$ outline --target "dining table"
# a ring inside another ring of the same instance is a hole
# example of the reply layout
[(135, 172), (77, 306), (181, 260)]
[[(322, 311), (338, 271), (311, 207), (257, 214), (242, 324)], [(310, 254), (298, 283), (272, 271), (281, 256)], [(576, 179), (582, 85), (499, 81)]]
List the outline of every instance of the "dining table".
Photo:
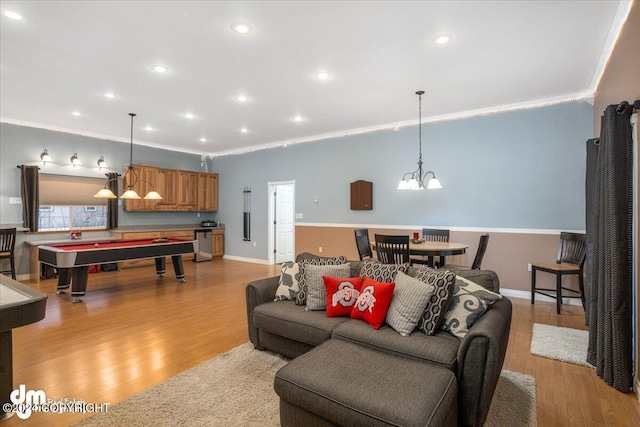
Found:
[[(469, 246), (465, 243), (447, 242), (427, 241), (423, 241), (419, 243), (414, 243), (410, 240), (409, 245), (409, 249), (410, 255), (418, 255), (427, 257), (427, 265), (433, 268), (435, 264), (434, 263), (435, 257), (443, 257), (464, 254)], [(376, 246), (375, 242), (372, 242), (372, 247), (375, 252)]]

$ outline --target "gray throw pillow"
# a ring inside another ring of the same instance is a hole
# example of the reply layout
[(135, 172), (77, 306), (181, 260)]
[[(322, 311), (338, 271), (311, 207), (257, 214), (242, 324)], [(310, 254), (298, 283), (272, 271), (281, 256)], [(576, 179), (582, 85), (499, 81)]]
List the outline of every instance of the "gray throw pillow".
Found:
[(398, 272), (395, 279), (395, 286), (392, 300), (386, 318), (386, 323), (403, 336), (408, 336), (415, 329), (423, 314), (426, 306), (435, 290), (434, 286), (411, 277), (401, 272)]
[(299, 291), (299, 279), (300, 275), (299, 264), (294, 262), (284, 262), (281, 267), (281, 273), (278, 286), (276, 292), (274, 301), (293, 300), (295, 299)]
[(468, 332), (469, 328), (487, 311), (492, 304), (502, 298), (502, 295), (494, 293), (479, 285), (465, 278), (457, 276), (455, 282), (452, 299), (448, 309), (444, 315), (441, 328), (460, 338), (464, 338)]
[(456, 276), (454, 273), (444, 270), (435, 270), (426, 266), (420, 268), (417, 272), (415, 278), (435, 287), (435, 289), (423, 313), (419, 328), (428, 335), (433, 335), (438, 329), (450, 301)]
[(404, 273), (408, 272), (410, 265), (409, 263), (399, 264), (385, 264), (375, 260), (366, 260), (362, 262), (360, 274), (363, 280), (368, 277), (378, 282), (390, 283), (394, 282), (397, 273), (400, 271)]
[(350, 275), (350, 265), (348, 264), (336, 265), (324, 265), (320, 266), (310, 265), (306, 267), (306, 280), (308, 292), (307, 295), (306, 310), (326, 310), (326, 288), (324, 283), (323, 276), (328, 276), (338, 278), (348, 278)]
[(306, 283), (306, 271), (305, 267), (311, 265), (338, 265), (345, 264), (347, 261), (345, 256), (341, 256), (334, 258), (319, 258), (303, 259), (299, 260), (300, 270), (299, 291), (296, 297), (296, 305), (300, 305), (302, 306), (306, 305), (306, 301), (308, 289)]

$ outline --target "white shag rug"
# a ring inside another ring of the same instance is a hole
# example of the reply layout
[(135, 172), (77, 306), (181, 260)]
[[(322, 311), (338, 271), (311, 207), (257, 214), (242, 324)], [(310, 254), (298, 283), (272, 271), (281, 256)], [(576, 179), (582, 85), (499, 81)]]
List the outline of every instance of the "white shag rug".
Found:
[(534, 323), (531, 345), (531, 353), (534, 355), (579, 365), (593, 368), (593, 366), (587, 362), (588, 338), (588, 331), (542, 324)]
[[(272, 387), (276, 371), (287, 363), (286, 359), (268, 352), (255, 350), (252, 344), (246, 343), (228, 352), (135, 395), (109, 408), (107, 413), (98, 414), (80, 421), (74, 427), (126, 426), (131, 427), (151, 426), (155, 427), (183, 425), (196, 426), (279, 426), (279, 399)], [(485, 427), (527, 427), (536, 425), (535, 381), (531, 376), (508, 371), (503, 371), (497, 387)]]

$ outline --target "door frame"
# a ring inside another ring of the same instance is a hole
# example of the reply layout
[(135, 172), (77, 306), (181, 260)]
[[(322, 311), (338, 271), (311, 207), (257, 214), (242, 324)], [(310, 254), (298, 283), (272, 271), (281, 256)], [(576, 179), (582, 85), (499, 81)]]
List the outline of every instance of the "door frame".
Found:
[(275, 248), (275, 200), (273, 196), (277, 185), (291, 185), (293, 192), (293, 208), (292, 217), (294, 220), (292, 238), (292, 245), (294, 255), (295, 253), (295, 195), (296, 197), (295, 188), (295, 180), (289, 181), (282, 181), (268, 182), (268, 223), (268, 264), (271, 265), (275, 264), (275, 256), (274, 252)]

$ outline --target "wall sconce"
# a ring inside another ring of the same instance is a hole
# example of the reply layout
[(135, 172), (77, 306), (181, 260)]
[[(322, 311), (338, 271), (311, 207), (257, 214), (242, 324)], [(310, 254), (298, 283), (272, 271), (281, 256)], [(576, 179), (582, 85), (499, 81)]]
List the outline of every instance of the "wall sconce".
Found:
[(51, 158), (46, 148), (45, 148), (43, 152), (41, 153), (40, 157), (43, 162), (43, 165), (46, 165), (46, 163), (51, 161)]
[(108, 167), (105, 161), (103, 156), (102, 156), (98, 159), (97, 164), (99, 168), (100, 169)]
[(71, 162), (74, 167), (77, 165), (80, 165), (81, 163), (78, 157), (77, 153), (74, 153), (72, 157), (70, 159)]

